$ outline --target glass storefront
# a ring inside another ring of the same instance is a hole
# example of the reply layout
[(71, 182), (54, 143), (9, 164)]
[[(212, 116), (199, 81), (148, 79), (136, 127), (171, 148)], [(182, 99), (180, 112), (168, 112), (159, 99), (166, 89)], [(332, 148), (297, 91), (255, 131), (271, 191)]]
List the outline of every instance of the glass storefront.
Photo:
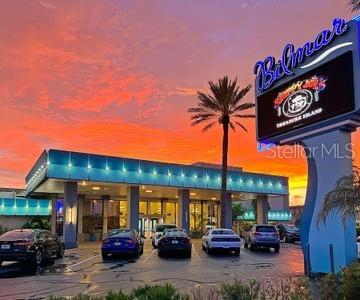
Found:
[[(147, 237), (151, 236), (153, 230), (158, 223), (177, 224), (178, 208), (178, 203), (174, 200), (146, 200), (142, 199), (139, 203), (139, 231)], [(189, 209), (190, 233), (195, 236), (203, 233), (208, 229), (218, 227), (218, 213), (219, 205), (213, 201), (191, 201)], [(93, 233), (95, 234), (102, 233), (103, 225), (103, 208), (104, 210), (103, 200), (99, 199), (83, 199), (83, 233)], [(127, 227), (127, 215), (128, 213), (127, 200), (117, 200), (109, 199), (107, 207), (107, 216), (108, 230)]]

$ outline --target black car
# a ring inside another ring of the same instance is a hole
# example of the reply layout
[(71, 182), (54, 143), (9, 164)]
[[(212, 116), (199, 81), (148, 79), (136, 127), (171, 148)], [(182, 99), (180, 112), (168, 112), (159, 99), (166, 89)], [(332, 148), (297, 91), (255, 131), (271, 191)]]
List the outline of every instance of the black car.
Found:
[(144, 248), (143, 240), (136, 230), (130, 229), (114, 229), (109, 232), (107, 239), (103, 241), (101, 249), (103, 259), (107, 259), (109, 255), (113, 256), (114, 255), (131, 255), (137, 257), (143, 254), (143, 246)]
[(3, 261), (26, 261), (36, 265), (41, 265), (45, 259), (55, 256), (60, 258), (64, 256), (65, 248), (63, 241), (58, 237), (54, 235), (50, 232), (45, 230), (29, 229), (18, 229), (16, 230), (8, 231), (0, 236), (0, 266)]
[(283, 240), (287, 243), (292, 243), (296, 241), (300, 241), (300, 232), (299, 228), (294, 225), (286, 224), (278, 224), (277, 227), (280, 235), (280, 239)]
[(161, 257), (165, 256), (166, 254), (175, 253), (180, 253), (184, 254), (187, 258), (191, 258), (191, 252), (192, 246), (190, 237), (186, 233), (186, 232), (179, 229), (174, 229), (170, 230), (165, 230), (163, 237), (159, 240), (158, 245), (158, 256)]

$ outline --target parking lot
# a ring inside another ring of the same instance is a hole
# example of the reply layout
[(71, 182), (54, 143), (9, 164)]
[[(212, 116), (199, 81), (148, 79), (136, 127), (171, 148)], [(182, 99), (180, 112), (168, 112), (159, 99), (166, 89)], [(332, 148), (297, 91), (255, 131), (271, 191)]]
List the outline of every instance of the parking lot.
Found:
[(148, 239), (145, 243), (144, 254), (138, 259), (127, 258), (123, 259), (113, 259), (103, 262), (100, 253), (100, 243), (82, 243), (78, 249), (67, 251), (65, 258), (50, 261), (43, 266), (36, 268), (17, 263), (4, 263), (0, 270), (0, 299), (20, 299), (32, 297), (38, 299), (45, 298), (50, 295), (74, 295), (79, 293), (100, 294), (108, 290), (128, 290), (142, 284), (161, 284), (165, 282), (170, 282), (183, 291), (187, 291), (196, 285), (205, 285), (231, 281), (236, 278), (243, 279), (254, 277), (260, 279), (264, 277), (289, 277), (303, 274), (303, 257), (299, 244), (281, 244), (280, 253), (275, 253), (271, 250), (259, 250), (255, 252), (242, 248), (239, 257), (228, 254), (209, 255), (202, 251), (200, 240), (193, 240), (192, 255), (191, 259), (179, 257), (161, 258), (157, 257), (157, 251), (153, 249)]

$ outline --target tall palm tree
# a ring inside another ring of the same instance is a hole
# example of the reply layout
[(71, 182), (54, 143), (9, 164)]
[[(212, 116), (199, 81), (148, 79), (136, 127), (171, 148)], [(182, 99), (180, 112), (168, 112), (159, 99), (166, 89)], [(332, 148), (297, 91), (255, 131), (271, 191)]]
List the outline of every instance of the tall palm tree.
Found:
[(321, 222), (326, 222), (327, 217), (337, 213), (341, 213), (342, 215), (343, 222), (345, 225), (346, 220), (355, 216), (356, 211), (359, 211), (360, 207), (360, 169), (354, 166), (352, 175), (341, 177), (337, 182), (333, 190), (327, 193), (325, 197), (323, 206), (317, 217), (318, 217), (318, 225)]
[(349, 10), (352, 12), (356, 12), (354, 11), (360, 10), (360, 0), (350, 0), (349, 3)]
[(229, 80), (227, 76), (225, 76), (216, 82), (208, 81), (211, 94), (206, 94), (201, 92), (197, 92), (199, 101), (196, 107), (188, 109), (188, 113), (192, 113), (191, 119), (192, 121), (191, 125), (194, 126), (202, 123), (206, 123), (202, 130), (205, 132), (212, 128), (217, 122), (221, 125), (223, 130), (222, 149), (221, 196), (221, 226), (224, 228), (231, 227), (231, 216), (227, 218), (230, 222), (226, 222), (226, 201), (230, 201), (227, 192), (228, 135), (229, 127), (235, 131), (235, 126), (238, 126), (247, 132), (246, 128), (240, 121), (241, 119), (248, 118), (254, 118), (255, 114), (241, 113), (244, 111), (254, 107), (254, 103), (241, 103), (241, 101), (251, 88), (250, 84), (241, 90), (237, 84), (237, 78), (234, 80)]

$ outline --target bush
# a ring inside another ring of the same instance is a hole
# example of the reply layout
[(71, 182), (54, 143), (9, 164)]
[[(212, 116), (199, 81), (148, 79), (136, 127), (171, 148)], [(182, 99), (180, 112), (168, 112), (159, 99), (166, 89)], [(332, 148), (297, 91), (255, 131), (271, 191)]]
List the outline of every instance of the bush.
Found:
[(327, 274), (324, 276), (320, 277), (315, 280), (315, 284), (317, 296), (316, 298), (322, 300), (339, 300), (344, 298), (343, 291), (342, 274), (340, 273), (338, 274)]
[(358, 263), (354, 263), (344, 270), (343, 283), (344, 281), (344, 299), (346, 299), (351, 300), (360, 299), (360, 264)]
[(221, 289), (221, 293), (223, 297), (224, 300), (253, 300), (258, 299), (259, 294), (260, 290), (260, 282), (254, 279), (250, 279), (250, 280), (244, 282), (239, 280), (235, 280), (235, 282), (231, 284), (222, 284)]
[(131, 292), (130, 296), (138, 300), (188, 300), (190, 296), (186, 295), (180, 294), (176, 288), (172, 285), (167, 283), (168, 284), (162, 285), (164, 286), (158, 285), (146, 285), (142, 287), (139, 287), (135, 289)]

